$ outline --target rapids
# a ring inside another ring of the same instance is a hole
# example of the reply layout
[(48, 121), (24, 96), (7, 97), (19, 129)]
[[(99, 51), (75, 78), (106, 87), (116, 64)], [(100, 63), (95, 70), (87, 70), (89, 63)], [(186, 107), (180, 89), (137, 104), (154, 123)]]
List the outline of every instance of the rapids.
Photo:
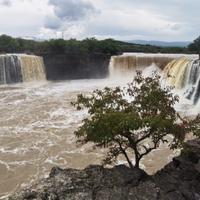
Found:
[[(106, 150), (100, 149), (94, 149), (91, 144), (81, 146), (76, 144), (76, 139), (73, 133), (81, 123), (81, 121), (86, 115), (86, 111), (77, 111), (70, 105), (71, 101), (75, 100), (77, 94), (80, 93), (88, 94), (92, 91), (97, 88), (101, 89), (105, 86), (112, 86), (125, 85), (128, 81), (132, 80), (135, 69), (131, 65), (131, 71), (125, 70), (119, 75), (119, 66), (112, 63), (117, 62), (113, 56), (110, 65), (110, 78), (106, 79), (90, 80), (65, 81), (59, 82), (49, 82), (45, 81), (41, 82), (21, 83), (9, 85), (1, 85), (0, 88), (0, 178), (0, 199), (30, 184), (34, 181), (47, 176), (51, 168), (56, 165), (64, 168), (68, 167), (77, 168), (83, 168), (90, 164), (100, 164), (102, 158)], [(177, 152), (172, 152), (167, 146), (163, 146), (153, 152), (144, 159), (141, 164), (150, 175), (168, 163)], [(154, 61), (153, 55), (149, 55), (145, 54), (145, 59), (152, 60), (143, 62), (150, 67), (143, 65), (142, 69), (147, 76), (155, 69), (160, 70)], [(193, 108), (193, 102), (182, 94), (182, 100), (183, 104), (177, 105), (177, 109), (188, 111), (188, 106)], [(164, 55), (169, 62), (177, 62), (172, 60), (182, 57), (175, 55)], [(124, 56), (129, 56), (130, 63), (134, 62), (135, 57), (143, 57), (139, 53), (131, 60), (131, 54), (125, 54)], [(29, 71), (34, 70), (28, 62), (22, 59), (22, 62), (27, 63), (25, 68)], [(32, 79), (32, 75), (28, 74), (24, 78), (28, 80)], [(160, 58), (159, 64), (162, 60), (159, 54), (155, 56)], [(115, 75), (116, 65), (118, 77)], [(186, 69), (181, 69), (182, 72), (187, 71)], [(169, 66), (165, 70), (173, 68)], [(124, 162), (122, 158), (119, 164)], [(181, 80), (180, 86), (184, 85)], [(38, 78), (43, 80), (43, 76)], [(197, 84), (196, 83), (190, 83), (193, 85)], [(125, 74), (129, 74), (126, 78)]]
[[(72, 131), (76, 130), (82, 119), (87, 114), (83, 111), (77, 111), (71, 106), (70, 102), (75, 99), (77, 93), (82, 93), (87, 94), (94, 89), (103, 87), (109, 85), (114, 85), (108, 80), (82, 80), (80, 81), (70, 81), (53, 83), (49, 82), (37, 84), (18, 84), (10, 86), (1, 86), (0, 89), (0, 174), (0, 196), (4, 197), (14, 192), (36, 180), (44, 177), (48, 175), (51, 168), (56, 165), (64, 168), (68, 167), (79, 168), (83, 168), (90, 164), (99, 164), (106, 150), (92, 148), (92, 144), (88, 144), (83, 146), (77, 146), (75, 137)], [(172, 157), (172, 152), (166, 147), (162, 147), (146, 158), (142, 164), (149, 173), (153, 173), (158, 169), (165, 165)], [(160, 159), (162, 154), (163, 159)]]

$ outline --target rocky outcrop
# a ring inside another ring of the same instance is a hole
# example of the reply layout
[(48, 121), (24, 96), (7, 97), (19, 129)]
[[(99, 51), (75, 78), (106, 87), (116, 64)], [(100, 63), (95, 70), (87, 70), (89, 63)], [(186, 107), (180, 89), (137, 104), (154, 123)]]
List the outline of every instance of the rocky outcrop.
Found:
[(104, 54), (100, 53), (82, 53), (78, 54), (74, 53), (70, 53), (66, 54), (45, 54), (40, 56), (43, 56), (46, 69), (46, 73), (48, 81), (49, 80), (64, 80), (79, 79), (98, 78), (105, 78), (108, 74), (108, 67), (110, 58)]
[(67, 169), (61, 169), (55, 166), (51, 171), (49, 178), (43, 180), (11, 197), (11, 199), (19, 199), (51, 200), (200, 200), (200, 140), (195, 140), (187, 143), (187, 150), (183, 151), (181, 155), (176, 158), (163, 169), (158, 172), (153, 176), (148, 176), (144, 171), (137, 169), (132, 170), (124, 165), (117, 166), (111, 169), (104, 168), (101, 166), (90, 166), (83, 170)]
[(172, 162), (171, 162), (153, 176), (153, 179), (156, 184), (159, 188), (160, 192), (160, 199), (167, 200), (200, 200), (200, 140), (195, 140), (191, 141), (187, 141), (185, 148), (179, 157), (174, 158)]

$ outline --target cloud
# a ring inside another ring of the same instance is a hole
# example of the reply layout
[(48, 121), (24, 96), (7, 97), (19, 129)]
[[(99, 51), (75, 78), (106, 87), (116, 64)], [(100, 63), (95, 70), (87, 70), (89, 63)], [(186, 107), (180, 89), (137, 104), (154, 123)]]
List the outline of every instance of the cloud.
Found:
[(199, 9), (200, 5), (200, 0), (170, 0), (166, 1), (154, 0), (116, 0), (112, 1), (104, 0), (0, 0), (0, 16), (1, 32), (7, 34), (14, 36), (36, 36), (44, 38), (56, 38), (61, 36), (64, 31), (65, 35), (65, 39), (70, 38), (70, 37), (80, 39), (87, 37), (92, 37), (103, 38), (110, 37), (122, 40), (130, 40), (137, 39), (154, 40), (175, 41), (186, 40), (191, 41), (199, 35), (200, 17)]
[(177, 31), (181, 29), (181, 27), (182, 29), (181, 24), (171, 24), (173, 25), (169, 25), (171, 29), (172, 30)]
[(8, 6), (8, 7), (12, 5), (10, 0), (0, 0), (0, 5), (7, 6)]
[(81, 0), (49, 0), (49, 5), (52, 5), (54, 10), (55, 15), (59, 18), (63, 20), (75, 21), (80, 20), (92, 13), (95, 13), (96, 11), (96, 10), (93, 5), (89, 2)]
[(44, 26), (44, 20), (46, 15), (50, 15), (52, 13), (50, 12), (49, 11), (49, 6), (47, 6), (47, 0), (41, 0), (11, 0), (12, 6), (8, 7), (9, 6), (0, 6), (0, 15), (1, 33), (4, 34), (10, 35), (16, 37), (36, 37), (39, 33), (40, 29)]
[(62, 22), (61, 22), (60, 18), (59, 18), (56, 16), (48, 16), (45, 18), (44, 27), (46, 28), (55, 30), (60, 28), (62, 26)]
[[(89, 23), (88, 28), (88, 35), (94, 35), (101, 38), (106, 37), (113, 37), (117, 39), (123, 40), (144, 39), (154, 40), (158, 38), (163, 40), (168, 36), (173, 36), (173, 38), (178, 37), (180, 38), (181, 24), (177, 23), (172, 20), (165, 17), (159, 13), (150, 10), (146, 8), (132, 7), (126, 7), (126, 10), (120, 9), (113, 9), (113, 8), (109, 10), (105, 9), (105, 10), (101, 12), (101, 16)], [(113, 23), (114, 20), (117, 23)]]

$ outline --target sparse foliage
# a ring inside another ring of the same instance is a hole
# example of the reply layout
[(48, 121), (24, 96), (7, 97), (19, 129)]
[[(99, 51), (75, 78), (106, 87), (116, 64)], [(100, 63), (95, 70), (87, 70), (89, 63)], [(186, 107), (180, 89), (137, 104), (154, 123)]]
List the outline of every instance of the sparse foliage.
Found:
[[(109, 88), (107, 87), (102, 90), (95, 90), (90, 97), (86, 97), (81, 94), (77, 96), (77, 101), (72, 103), (77, 109), (87, 108), (89, 115), (89, 117), (83, 120), (83, 124), (75, 133), (82, 143), (93, 142), (96, 146), (109, 148), (104, 163), (109, 164), (115, 161), (121, 153), (126, 159), (131, 168), (135, 167), (139, 169), (139, 164), (142, 158), (158, 147), (162, 143), (168, 142), (171, 148), (175, 148), (180, 147), (185, 138), (185, 134), (190, 131), (190, 124), (180, 118), (173, 105), (178, 101), (178, 96), (173, 95), (170, 87), (161, 88), (160, 83), (160, 78), (156, 73), (151, 77), (143, 77), (141, 72), (139, 70), (133, 81), (127, 87), (123, 88), (118, 87), (114, 88)], [(173, 135), (173, 140), (169, 141), (168, 135)], [(131, 161), (135, 158), (135, 164)]]

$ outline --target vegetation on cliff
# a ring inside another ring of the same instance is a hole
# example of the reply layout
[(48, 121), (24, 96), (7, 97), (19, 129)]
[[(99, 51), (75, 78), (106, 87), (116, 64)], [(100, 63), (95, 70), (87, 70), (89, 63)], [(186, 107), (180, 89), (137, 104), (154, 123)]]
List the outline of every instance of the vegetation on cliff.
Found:
[[(170, 87), (161, 87), (160, 82), (160, 78), (156, 73), (151, 77), (143, 77), (141, 72), (139, 70), (133, 81), (125, 88), (115, 87), (117, 88), (109, 88), (107, 87), (102, 90), (96, 90), (88, 97), (81, 94), (77, 96), (77, 100), (72, 103), (77, 109), (88, 109), (89, 117), (83, 120), (83, 124), (75, 133), (81, 143), (93, 142), (98, 147), (106, 147), (109, 149), (106, 157), (104, 161), (105, 164), (110, 164), (116, 161), (119, 155), (123, 155), (131, 168), (139, 168), (139, 164), (142, 158), (160, 146), (161, 143), (168, 143), (171, 148), (177, 148), (182, 146), (186, 133), (193, 131), (197, 136), (199, 133), (199, 117), (192, 121), (186, 121), (180, 117), (174, 108), (174, 104), (178, 101), (178, 97), (173, 95)], [(168, 135), (173, 135), (173, 141), (170, 141)], [(135, 164), (133, 165), (132, 159), (135, 159)]]

